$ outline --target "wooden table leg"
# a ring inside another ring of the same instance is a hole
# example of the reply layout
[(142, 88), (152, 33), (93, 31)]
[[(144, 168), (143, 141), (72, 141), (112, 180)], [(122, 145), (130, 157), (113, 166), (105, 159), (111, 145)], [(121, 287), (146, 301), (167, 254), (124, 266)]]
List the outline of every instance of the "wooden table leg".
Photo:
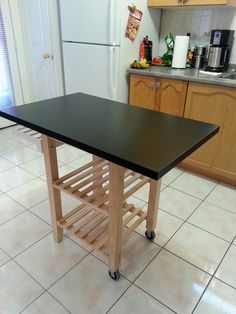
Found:
[[(103, 186), (103, 185), (104, 184), (100, 183), (103, 177), (102, 172), (99, 176), (96, 174), (102, 171), (102, 166), (101, 168), (97, 170), (98, 171), (93, 173), (94, 178), (93, 180), (93, 184), (97, 186), (96, 189), (93, 190), (94, 195), (95, 194), (102, 190)], [(99, 160), (101, 160), (101, 158), (95, 155), (92, 155), (93, 162), (95, 162)]]
[(156, 180), (151, 179), (149, 193), (148, 206), (146, 224), (146, 230), (145, 234), (148, 239), (153, 240), (155, 237), (155, 233), (154, 231), (157, 225), (157, 218), (159, 202), (161, 185), (161, 180), (156, 181)]
[(54, 240), (58, 242), (62, 241), (63, 235), (63, 229), (57, 225), (57, 221), (62, 217), (62, 210), (60, 192), (59, 190), (53, 187), (53, 181), (58, 178), (58, 169), (56, 149), (55, 140), (45, 135), (42, 135), (42, 144), (44, 156), (46, 172), (47, 182), (48, 188), (48, 192), (50, 207), (52, 224), (53, 228), (53, 232)]
[(121, 264), (121, 255), (122, 235), (123, 203), (124, 173), (125, 169), (124, 168), (112, 163), (109, 163), (109, 227), (108, 248), (109, 258), (108, 256), (109, 272), (110, 276), (117, 281), (120, 277), (119, 268)]

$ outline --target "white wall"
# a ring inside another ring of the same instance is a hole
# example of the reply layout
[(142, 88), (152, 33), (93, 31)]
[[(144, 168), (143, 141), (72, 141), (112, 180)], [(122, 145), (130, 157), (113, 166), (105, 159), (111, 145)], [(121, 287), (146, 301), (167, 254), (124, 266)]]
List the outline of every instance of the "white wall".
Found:
[(213, 29), (230, 29), (235, 30), (235, 39), (231, 54), (231, 63), (236, 63), (236, 8), (222, 7), (217, 7), (205, 8), (192, 8), (170, 9), (166, 9), (162, 10), (161, 24), (160, 39), (159, 45), (158, 54), (161, 55), (167, 50), (165, 45), (164, 38), (170, 31), (174, 35), (186, 35), (187, 32), (191, 33), (192, 45), (197, 44), (204, 44), (209, 45), (210, 39), (210, 31)]

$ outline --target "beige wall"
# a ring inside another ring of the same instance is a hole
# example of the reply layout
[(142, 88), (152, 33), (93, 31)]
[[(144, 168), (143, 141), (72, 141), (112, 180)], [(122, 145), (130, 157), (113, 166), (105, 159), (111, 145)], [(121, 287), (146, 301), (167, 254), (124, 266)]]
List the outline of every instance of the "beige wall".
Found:
[(236, 8), (210, 7), (212, 8), (205, 8), (169, 9), (162, 10), (161, 24), (160, 39), (159, 46), (157, 52), (158, 55), (161, 55), (165, 52), (166, 48), (165, 44), (163, 40), (166, 34), (170, 32), (174, 35), (186, 35), (188, 31), (191, 34), (191, 41), (193, 47), (196, 44), (204, 44), (209, 45), (210, 37), (210, 31), (213, 29), (231, 29), (235, 30), (235, 37), (234, 44), (232, 49), (231, 58), (231, 63), (236, 63)]

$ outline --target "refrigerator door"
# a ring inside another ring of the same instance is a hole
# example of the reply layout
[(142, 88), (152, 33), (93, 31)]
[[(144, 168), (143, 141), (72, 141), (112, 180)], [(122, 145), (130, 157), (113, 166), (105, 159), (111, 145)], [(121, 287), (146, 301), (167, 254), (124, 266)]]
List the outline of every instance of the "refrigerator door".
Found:
[(61, 25), (62, 37), (62, 41), (68, 41), (84, 43), (94, 43), (106, 45), (111, 45), (120, 43), (119, 42), (119, 10), (118, 0), (91, 0), (87, 1), (81, 0), (60, 0)]
[(70, 94), (78, 92), (86, 93), (92, 95), (110, 99), (114, 99), (116, 94), (116, 76), (117, 70), (116, 70), (119, 51), (119, 47), (113, 47), (97, 45), (91, 45), (75, 43), (63, 43), (64, 70), (66, 94)]

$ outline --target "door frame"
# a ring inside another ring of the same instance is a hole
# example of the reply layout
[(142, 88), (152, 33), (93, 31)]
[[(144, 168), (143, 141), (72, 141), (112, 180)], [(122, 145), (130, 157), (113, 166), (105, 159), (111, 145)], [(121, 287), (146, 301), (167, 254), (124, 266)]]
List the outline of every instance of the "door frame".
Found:
[[(26, 61), (27, 59), (27, 53), (26, 47), (24, 44), (25, 40), (23, 36), (21, 31), (22, 27), (22, 19), (20, 15), (19, 0), (0, 0), (3, 1), (9, 1), (10, 9), (12, 17), (12, 21), (15, 38), (18, 59), (19, 69), (21, 80), (24, 103), (28, 103), (32, 101), (30, 94), (31, 84), (31, 80)], [(47, 0), (49, 9), (50, 31), (51, 45), (52, 49), (52, 53), (54, 57), (54, 64), (53, 68), (56, 91), (57, 96), (64, 95), (63, 82), (62, 70), (61, 49), (61, 44), (59, 26), (58, 5), (57, 0)]]

